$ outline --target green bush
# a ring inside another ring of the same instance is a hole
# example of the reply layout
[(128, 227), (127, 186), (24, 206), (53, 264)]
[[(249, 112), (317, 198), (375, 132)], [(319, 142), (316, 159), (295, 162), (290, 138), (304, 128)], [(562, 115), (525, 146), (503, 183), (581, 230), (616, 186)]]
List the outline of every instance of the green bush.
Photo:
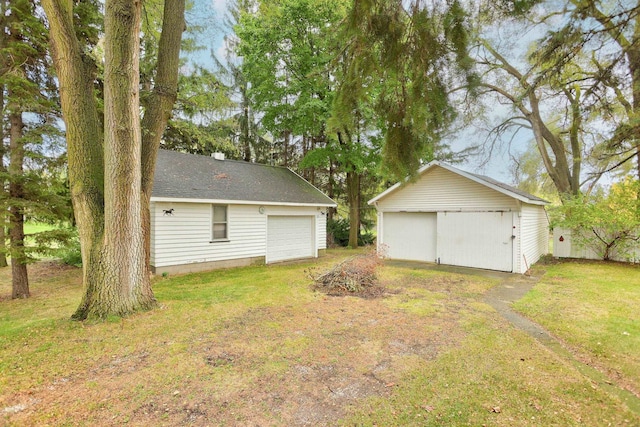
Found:
[(59, 250), (60, 258), (64, 264), (80, 267), (82, 266), (82, 259), (80, 245), (78, 238), (69, 241), (69, 243), (64, 247)]
[[(341, 218), (337, 219), (328, 220), (327, 225), (327, 230), (329, 234), (333, 236), (333, 240), (336, 245), (344, 247), (347, 247), (349, 242), (349, 236), (350, 226), (348, 218)], [(361, 246), (373, 244), (375, 237), (371, 231), (367, 231), (363, 233), (360, 231), (358, 238), (358, 245)]]

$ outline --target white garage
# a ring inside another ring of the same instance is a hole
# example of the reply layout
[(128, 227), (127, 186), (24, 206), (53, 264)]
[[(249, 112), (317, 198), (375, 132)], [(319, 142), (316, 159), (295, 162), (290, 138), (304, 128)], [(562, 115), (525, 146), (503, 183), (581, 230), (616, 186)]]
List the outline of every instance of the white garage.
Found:
[(398, 183), (368, 202), (378, 210), (378, 248), (390, 259), (421, 261), (518, 273), (524, 273), (543, 255), (548, 253), (549, 225), (544, 207), (549, 202), (487, 177), (466, 172), (445, 164), (435, 161), (421, 168), (414, 182)]
[(319, 256), (326, 247), (326, 229), (327, 209), (337, 204), (304, 179), (287, 168), (224, 159), (223, 155), (212, 157), (160, 150), (156, 170), (150, 208), (151, 242), (151, 265), (155, 273), (183, 273), (246, 265), (270, 263)]
[(267, 221), (267, 242), (266, 263), (270, 263), (288, 260), (311, 257), (315, 256), (314, 221), (314, 216), (292, 216), (279, 215), (275, 216), (268, 216)]

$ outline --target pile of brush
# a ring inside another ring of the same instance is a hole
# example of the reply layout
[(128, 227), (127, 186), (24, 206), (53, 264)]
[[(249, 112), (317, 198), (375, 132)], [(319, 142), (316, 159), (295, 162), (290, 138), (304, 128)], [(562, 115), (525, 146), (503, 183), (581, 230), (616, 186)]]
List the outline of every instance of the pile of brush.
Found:
[(329, 270), (317, 275), (313, 270), (308, 270), (308, 275), (314, 282), (313, 289), (335, 296), (351, 295), (370, 298), (380, 296), (385, 293), (385, 289), (378, 283), (376, 274), (377, 268), (381, 265), (382, 261), (375, 251), (368, 253), (351, 257), (339, 263)]

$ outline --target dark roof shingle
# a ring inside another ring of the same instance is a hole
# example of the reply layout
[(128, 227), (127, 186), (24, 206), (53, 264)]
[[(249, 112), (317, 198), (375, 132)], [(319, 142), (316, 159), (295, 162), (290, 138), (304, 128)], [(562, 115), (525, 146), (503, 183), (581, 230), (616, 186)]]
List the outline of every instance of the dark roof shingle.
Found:
[(549, 203), (547, 200), (541, 198), (517, 188), (501, 182), (487, 176), (477, 174), (473, 173), (469, 173), (479, 179), (513, 193), (517, 194), (530, 200), (535, 201)]
[(333, 201), (312, 185), (287, 168), (232, 160), (217, 160), (212, 157), (182, 153), (160, 149), (158, 156), (152, 197), (167, 198), (242, 201), (322, 205), (336, 205)]

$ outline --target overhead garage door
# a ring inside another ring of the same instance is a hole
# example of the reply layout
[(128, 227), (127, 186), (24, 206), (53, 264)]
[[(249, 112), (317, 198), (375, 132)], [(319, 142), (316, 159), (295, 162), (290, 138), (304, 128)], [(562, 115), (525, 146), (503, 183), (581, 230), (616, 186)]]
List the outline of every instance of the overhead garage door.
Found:
[(442, 264), (463, 266), (511, 272), (513, 268), (513, 217), (511, 212), (447, 212), (438, 214), (438, 256)]
[(266, 262), (270, 263), (292, 259), (312, 257), (315, 256), (315, 248), (313, 228), (314, 224), (314, 216), (269, 216), (267, 220), (267, 247)]
[(387, 256), (393, 259), (397, 259), (436, 262), (436, 213), (428, 213), (388, 212), (383, 214), (383, 237), (382, 242), (386, 246)]

